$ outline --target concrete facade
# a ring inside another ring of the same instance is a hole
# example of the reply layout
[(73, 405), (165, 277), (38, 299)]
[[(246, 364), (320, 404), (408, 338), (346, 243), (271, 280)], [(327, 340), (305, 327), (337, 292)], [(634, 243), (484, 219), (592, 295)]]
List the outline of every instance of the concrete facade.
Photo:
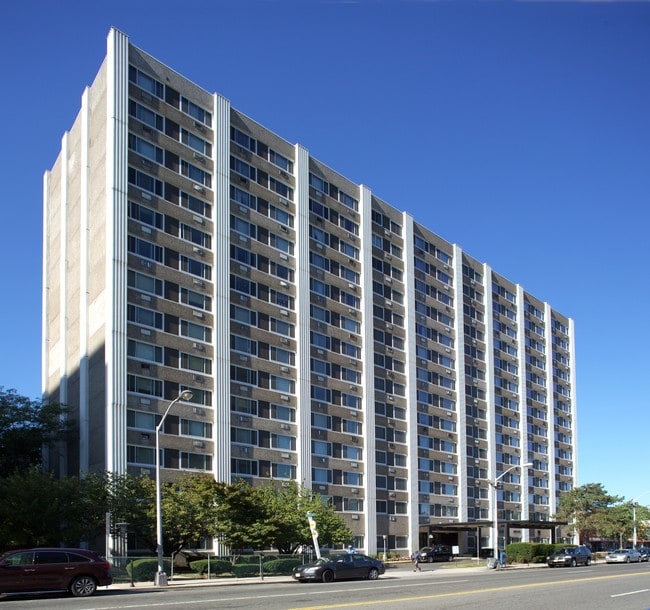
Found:
[[(572, 320), (381, 199), (366, 186), (353, 183), (309, 155), (307, 148), (288, 142), (234, 109), (225, 97), (205, 91), (134, 46), (122, 32), (110, 30), (106, 58), (93, 84), (83, 93), (79, 116), (62, 140), (61, 153), (44, 180), (43, 388), (46, 399), (68, 404), (79, 424), (79, 441), (50, 454), (51, 466), (66, 474), (97, 470), (154, 474), (155, 420), (184, 388), (193, 390), (193, 400), (176, 404), (161, 435), (163, 478), (170, 479), (182, 471), (207, 471), (223, 482), (243, 478), (255, 484), (295, 479), (331, 499), (355, 533), (355, 547), (373, 553), (386, 547), (405, 551), (423, 545), (439, 523), (485, 523), (491, 519), (490, 483), (510, 467), (532, 462), (533, 467), (509, 471), (498, 494), (499, 519), (545, 521), (554, 513), (560, 495), (575, 484), (577, 458), (574, 324)], [(464, 533), (456, 541), (466, 553), (491, 544), (488, 530), (477, 535)], [(551, 538), (524, 530), (520, 537)]]

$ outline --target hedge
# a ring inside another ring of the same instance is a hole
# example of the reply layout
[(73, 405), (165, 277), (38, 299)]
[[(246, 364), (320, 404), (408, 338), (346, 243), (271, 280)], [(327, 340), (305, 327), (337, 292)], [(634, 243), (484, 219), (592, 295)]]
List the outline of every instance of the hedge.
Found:
[(506, 554), (508, 562), (517, 563), (544, 563), (547, 556), (553, 553), (557, 549), (567, 545), (557, 545), (542, 543), (516, 542), (508, 545), (506, 549)]
[(219, 559), (211, 558), (209, 559), (203, 559), (190, 562), (190, 568), (192, 571), (201, 575), (208, 575), (208, 562), (210, 560), (209, 573), (215, 575), (229, 573), (233, 570), (231, 561)]
[(289, 558), (279, 558), (264, 562), (263, 567), (264, 574), (286, 575), (290, 575), (294, 567), (300, 566), (303, 562), (301, 558), (297, 557), (293, 557)]
[(242, 564), (232, 566), (232, 572), (234, 576), (239, 577), (248, 577), (259, 576), (260, 572), (259, 564), (246, 563)]
[[(132, 579), (137, 582), (154, 581), (158, 568), (158, 563), (157, 558), (141, 558), (128, 563), (126, 567), (127, 572)], [(165, 559), (163, 562), (164, 571), (169, 575), (171, 571), (171, 562)]]

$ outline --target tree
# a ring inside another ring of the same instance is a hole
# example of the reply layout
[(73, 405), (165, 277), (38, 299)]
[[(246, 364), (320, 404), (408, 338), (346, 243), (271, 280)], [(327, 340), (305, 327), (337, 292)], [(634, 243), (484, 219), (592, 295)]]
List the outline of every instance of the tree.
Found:
[(232, 484), (222, 483), (217, 483), (215, 496), (219, 538), (234, 551), (249, 548), (261, 549), (267, 546), (271, 530), (270, 524), (266, 522), (258, 504), (257, 493), (253, 487), (242, 480)]
[(319, 543), (324, 545), (343, 544), (351, 540), (352, 534), (342, 518), (336, 514), (332, 505), (323, 501), (321, 497), (310, 490), (294, 482), (285, 482), (280, 485), (272, 481), (268, 485), (254, 488), (243, 482), (232, 484), (218, 484), (218, 494), (217, 505), (219, 533), (225, 543), (233, 549), (253, 548), (258, 549), (273, 547), (283, 554), (290, 554), (301, 546), (313, 544), (306, 513), (313, 512), (319, 534)]
[(71, 434), (71, 429), (64, 417), (67, 412), (66, 408), (58, 404), (43, 404), (39, 401), (32, 400), (20, 395), (14, 390), (5, 390), (0, 385), (0, 472), (4, 475), (16, 472), (23, 472), (33, 466), (42, 465), (42, 446), (51, 441), (63, 439)]
[(161, 491), (162, 501), (162, 512), (164, 536), (163, 541), (166, 553), (178, 552), (182, 547), (189, 545), (198, 547), (200, 542), (207, 537), (216, 537), (218, 532), (217, 523), (217, 513), (215, 505), (215, 497), (217, 485), (213, 477), (205, 474), (187, 474), (172, 482), (164, 484)]
[(88, 532), (89, 515), (85, 509), (80, 479), (74, 478), (57, 479), (51, 473), (43, 473), (36, 467), (23, 472), (16, 472), (0, 480), (0, 543), (4, 549), (29, 546), (57, 546), (63, 544), (76, 545), (80, 539), (85, 539)]
[(104, 472), (85, 476), (89, 508), (101, 522), (99, 526), (101, 532), (105, 527), (105, 512), (110, 512), (113, 523), (128, 523), (128, 531), (136, 536), (138, 540), (154, 552), (156, 548), (155, 513), (155, 482), (148, 476), (138, 476), (128, 473)]
[(327, 546), (349, 542), (353, 535), (341, 517), (334, 512), (334, 507), (311, 490), (293, 481), (288, 481), (277, 487), (272, 483), (264, 487), (256, 488), (262, 511), (266, 516), (267, 525), (271, 528), (268, 544), (276, 548), (283, 554), (293, 553), (298, 547), (311, 545), (313, 541), (307, 518), (307, 512), (311, 512), (317, 525), (319, 544)]
[(561, 495), (560, 502), (556, 518), (567, 521), (573, 525), (578, 533), (579, 542), (587, 540), (599, 532), (604, 523), (606, 518), (604, 513), (616, 503), (621, 501), (621, 497), (609, 495), (602, 485), (598, 483), (589, 483), (571, 490)]

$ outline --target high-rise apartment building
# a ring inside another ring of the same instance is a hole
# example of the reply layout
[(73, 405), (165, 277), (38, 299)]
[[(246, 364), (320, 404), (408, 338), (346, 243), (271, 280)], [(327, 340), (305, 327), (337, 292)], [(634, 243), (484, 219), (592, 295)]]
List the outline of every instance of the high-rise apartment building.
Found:
[(191, 401), (175, 403), (161, 435), (163, 478), (170, 479), (181, 471), (210, 472), (220, 481), (299, 481), (332, 500), (355, 534), (354, 546), (372, 553), (383, 548), (409, 550), (432, 540), (452, 542), (468, 553), (492, 544), (492, 484), (498, 480), (498, 517), (510, 523), (508, 535), (515, 538), (552, 537), (554, 527), (545, 528), (562, 492), (572, 488), (576, 474), (575, 346), (573, 321), (381, 199), (368, 188), (351, 181), (241, 113), (220, 95), (207, 92), (136, 47), (118, 30), (110, 30), (105, 59), (92, 85), (83, 92), (80, 114), (62, 140), (61, 153), (44, 180), (43, 387), (45, 399), (69, 404), (79, 426), (79, 440), (57, 456), (61, 473), (103, 470), (154, 474), (156, 425), (165, 409), (187, 388), (194, 392)]

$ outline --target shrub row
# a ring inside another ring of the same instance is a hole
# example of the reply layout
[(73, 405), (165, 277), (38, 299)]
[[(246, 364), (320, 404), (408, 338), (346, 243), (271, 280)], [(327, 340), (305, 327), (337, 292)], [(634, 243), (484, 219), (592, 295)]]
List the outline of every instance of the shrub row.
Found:
[[(234, 566), (230, 561), (212, 558), (194, 561), (189, 564), (192, 571), (203, 576), (208, 574), (208, 561), (210, 561), (209, 568), (209, 574), (214, 575), (231, 574), (237, 577), (259, 576), (259, 557), (255, 556), (247, 556), (242, 562), (243, 557), (238, 559), (237, 563)], [(291, 574), (293, 567), (303, 564), (301, 558), (296, 557), (286, 558), (270, 558), (263, 558), (263, 574), (268, 575), (286, 575)]]
[[(136, 582), (154, 581), (158, 567), (157, 558), (143, 558), (129, 562), (126, 566), (127, 575)], [(171, 569), (171, 562), (168, 560), (164, 560), (163, 563), (164, 570), (169, 576)]]
[(547, 556), (560, 549), (566, 546), (566, 544), (556, 544), (536, 543), (518, 542), (507, 545), (506, 552), (508, 562), (517, 563), (545, 563)]

